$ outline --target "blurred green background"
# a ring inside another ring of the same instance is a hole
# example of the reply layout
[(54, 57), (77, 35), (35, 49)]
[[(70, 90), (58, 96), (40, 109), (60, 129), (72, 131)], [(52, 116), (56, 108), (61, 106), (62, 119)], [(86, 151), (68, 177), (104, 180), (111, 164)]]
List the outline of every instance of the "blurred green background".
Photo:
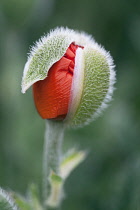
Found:
[(62, 210), (140, 210), (140, 0), (134, 0), (63, 0), (0, 0), (0, 103), (1, 107), (0, 112), (0, 186), (7, 189), (11, 188), (13, 190), (25, 194), (29, 183), (36, 182), (41, 188), (42, 158), (42, 152), (44, 136), (45, 122), (40, 118), (35, 109), (32, 97), (32, 92), (30, 88), (25, 95), (21, 94), (21, 81), (23, 69), (26, 61), (30, 46), (43, 35), (56, 26), (63, 26), (84, 31), (93, 35), (96, 41), (104, 46), (112, 55), (115, 61), (117, 76), (116, 90), (111, 105), (99, 119), (89, 125), (81, 129), (72, 130), (72, 129), (66, 131), (64, 143), (64, 151), (75, 146), (80, 149), (90, 149), (88, 157), (71, 175), (67, 181), (65, 186), (66, 198), (62, 205)]

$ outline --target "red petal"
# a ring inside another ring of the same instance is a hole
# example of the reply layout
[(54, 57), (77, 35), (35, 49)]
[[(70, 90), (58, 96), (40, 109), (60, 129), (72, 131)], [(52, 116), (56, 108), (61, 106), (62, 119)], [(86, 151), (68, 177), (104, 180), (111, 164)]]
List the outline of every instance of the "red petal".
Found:
[(37, 109), (39, 113), (43, 119), (54, 119), (52, 118), (59, 119), (64, 119), (67, 114), (68, 110), (68, 106), (70, 97), (70, 93), (72, 81), (74, 66), (75, 53), (78, 46), (72, 43), (67, 50), (64, 56), (49, 69), (48, 75), (45, 79), (37, 82), (33, 85), (33, 91), (35, 104)]

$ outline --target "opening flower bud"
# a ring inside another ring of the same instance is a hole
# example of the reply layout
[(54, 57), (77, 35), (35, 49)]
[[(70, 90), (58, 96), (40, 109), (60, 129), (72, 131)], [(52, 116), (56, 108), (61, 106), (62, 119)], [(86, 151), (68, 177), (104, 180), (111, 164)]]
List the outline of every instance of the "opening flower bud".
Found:
[(60, 120), (65, 118), (68, 112), (68, 107), (70, 99), (70, 94), (73, 75), (74, 68), (75, 64), (75, 57), (76, 49), (79, 47), (73, 43), (71, 43), (66, 52), (62, 58), (54, 64), (52, 66), (48, 72), (48, 73), (47, 77), (43, 80), (39, 81), (34, 84), (33, 85), (33, 89), (34, 99), (36, 106), (37, 109), (42, 118), (47, 119), (60, 119)]
[(113, 61), (109, 53), (103, 48), (96, 43), (92, 37), (84, 33), (80, 33), (69, 29), (57, 28), (49, 34), (41, 39), (32, 49), (24, 70), (22, 82), (22, 91), (23, 93), (33, 84), (33, 92), (35, 104), (38, 111), (42, 118), (47, 119), (64, 120), (65, 123), (74, 126), (80, 126), (87, 123), (96, 118), (96, 117), (107, 105), (111, 98), (113, 91), (113, 86), (115, 82), (115, 74)]

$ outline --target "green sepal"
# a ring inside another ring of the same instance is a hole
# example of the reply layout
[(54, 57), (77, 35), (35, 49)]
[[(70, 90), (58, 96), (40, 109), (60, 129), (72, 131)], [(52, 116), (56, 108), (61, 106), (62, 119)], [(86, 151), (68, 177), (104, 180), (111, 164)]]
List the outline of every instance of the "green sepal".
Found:
[(87, 124), (95, 118), (97, 114), (99, 114), (100, 110), (104, 109), (105, 108), (103, 103), (104, 103), (106, 97), (110, 86), (110, 66), (107, 57), (108, 56), (101, 51), (103, 50), (99, 50), (95, 48), (87, 46), (84, 50), (83, 48), (85, 64), (84, 69), (84, 79), (83, 90), (80, 103), (74, 116), (71, 123), (72, 126), (82, 126), (83, 124)]
[(32, 49), (27, 62), (25, 66), (22, 81), (22, 92), (25, 93), (25, 92), (31, 85), (40, 80), (44, 80), (47, 76), (49, 70), (51, 66), (61, 58), (65, 53), (68, 47), (71, 43), (73, 40), (74, 42), (73, 37), (67, 36), (67, 34), (60, 30), (57, 30), (56, 28), (55, 32), (51, 31), (49, 35), (45, 37), (45, 36), (40, 39)]

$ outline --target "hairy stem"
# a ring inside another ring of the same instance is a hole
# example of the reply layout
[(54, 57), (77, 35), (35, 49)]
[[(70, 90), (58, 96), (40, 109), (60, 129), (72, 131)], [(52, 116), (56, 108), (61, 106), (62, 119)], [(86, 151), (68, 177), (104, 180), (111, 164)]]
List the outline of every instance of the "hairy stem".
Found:
[[(51, 187), (50, 185), (49, 178), (51, 171), (52, 171), (57, 174), (59, 174), (59, 169), (61, 157), (61, 147), (64, 134), (64, 126), (63, 122), (48, 120), (47, 119), (46, 124), (45, 140), (44, 144), (43, 163), (43, 195), (44, 209), (50, 210), (49, 206), (47, 209), (47, 200), (50, 194)], [(55, 209), (57, 209), (56, 207)]]

